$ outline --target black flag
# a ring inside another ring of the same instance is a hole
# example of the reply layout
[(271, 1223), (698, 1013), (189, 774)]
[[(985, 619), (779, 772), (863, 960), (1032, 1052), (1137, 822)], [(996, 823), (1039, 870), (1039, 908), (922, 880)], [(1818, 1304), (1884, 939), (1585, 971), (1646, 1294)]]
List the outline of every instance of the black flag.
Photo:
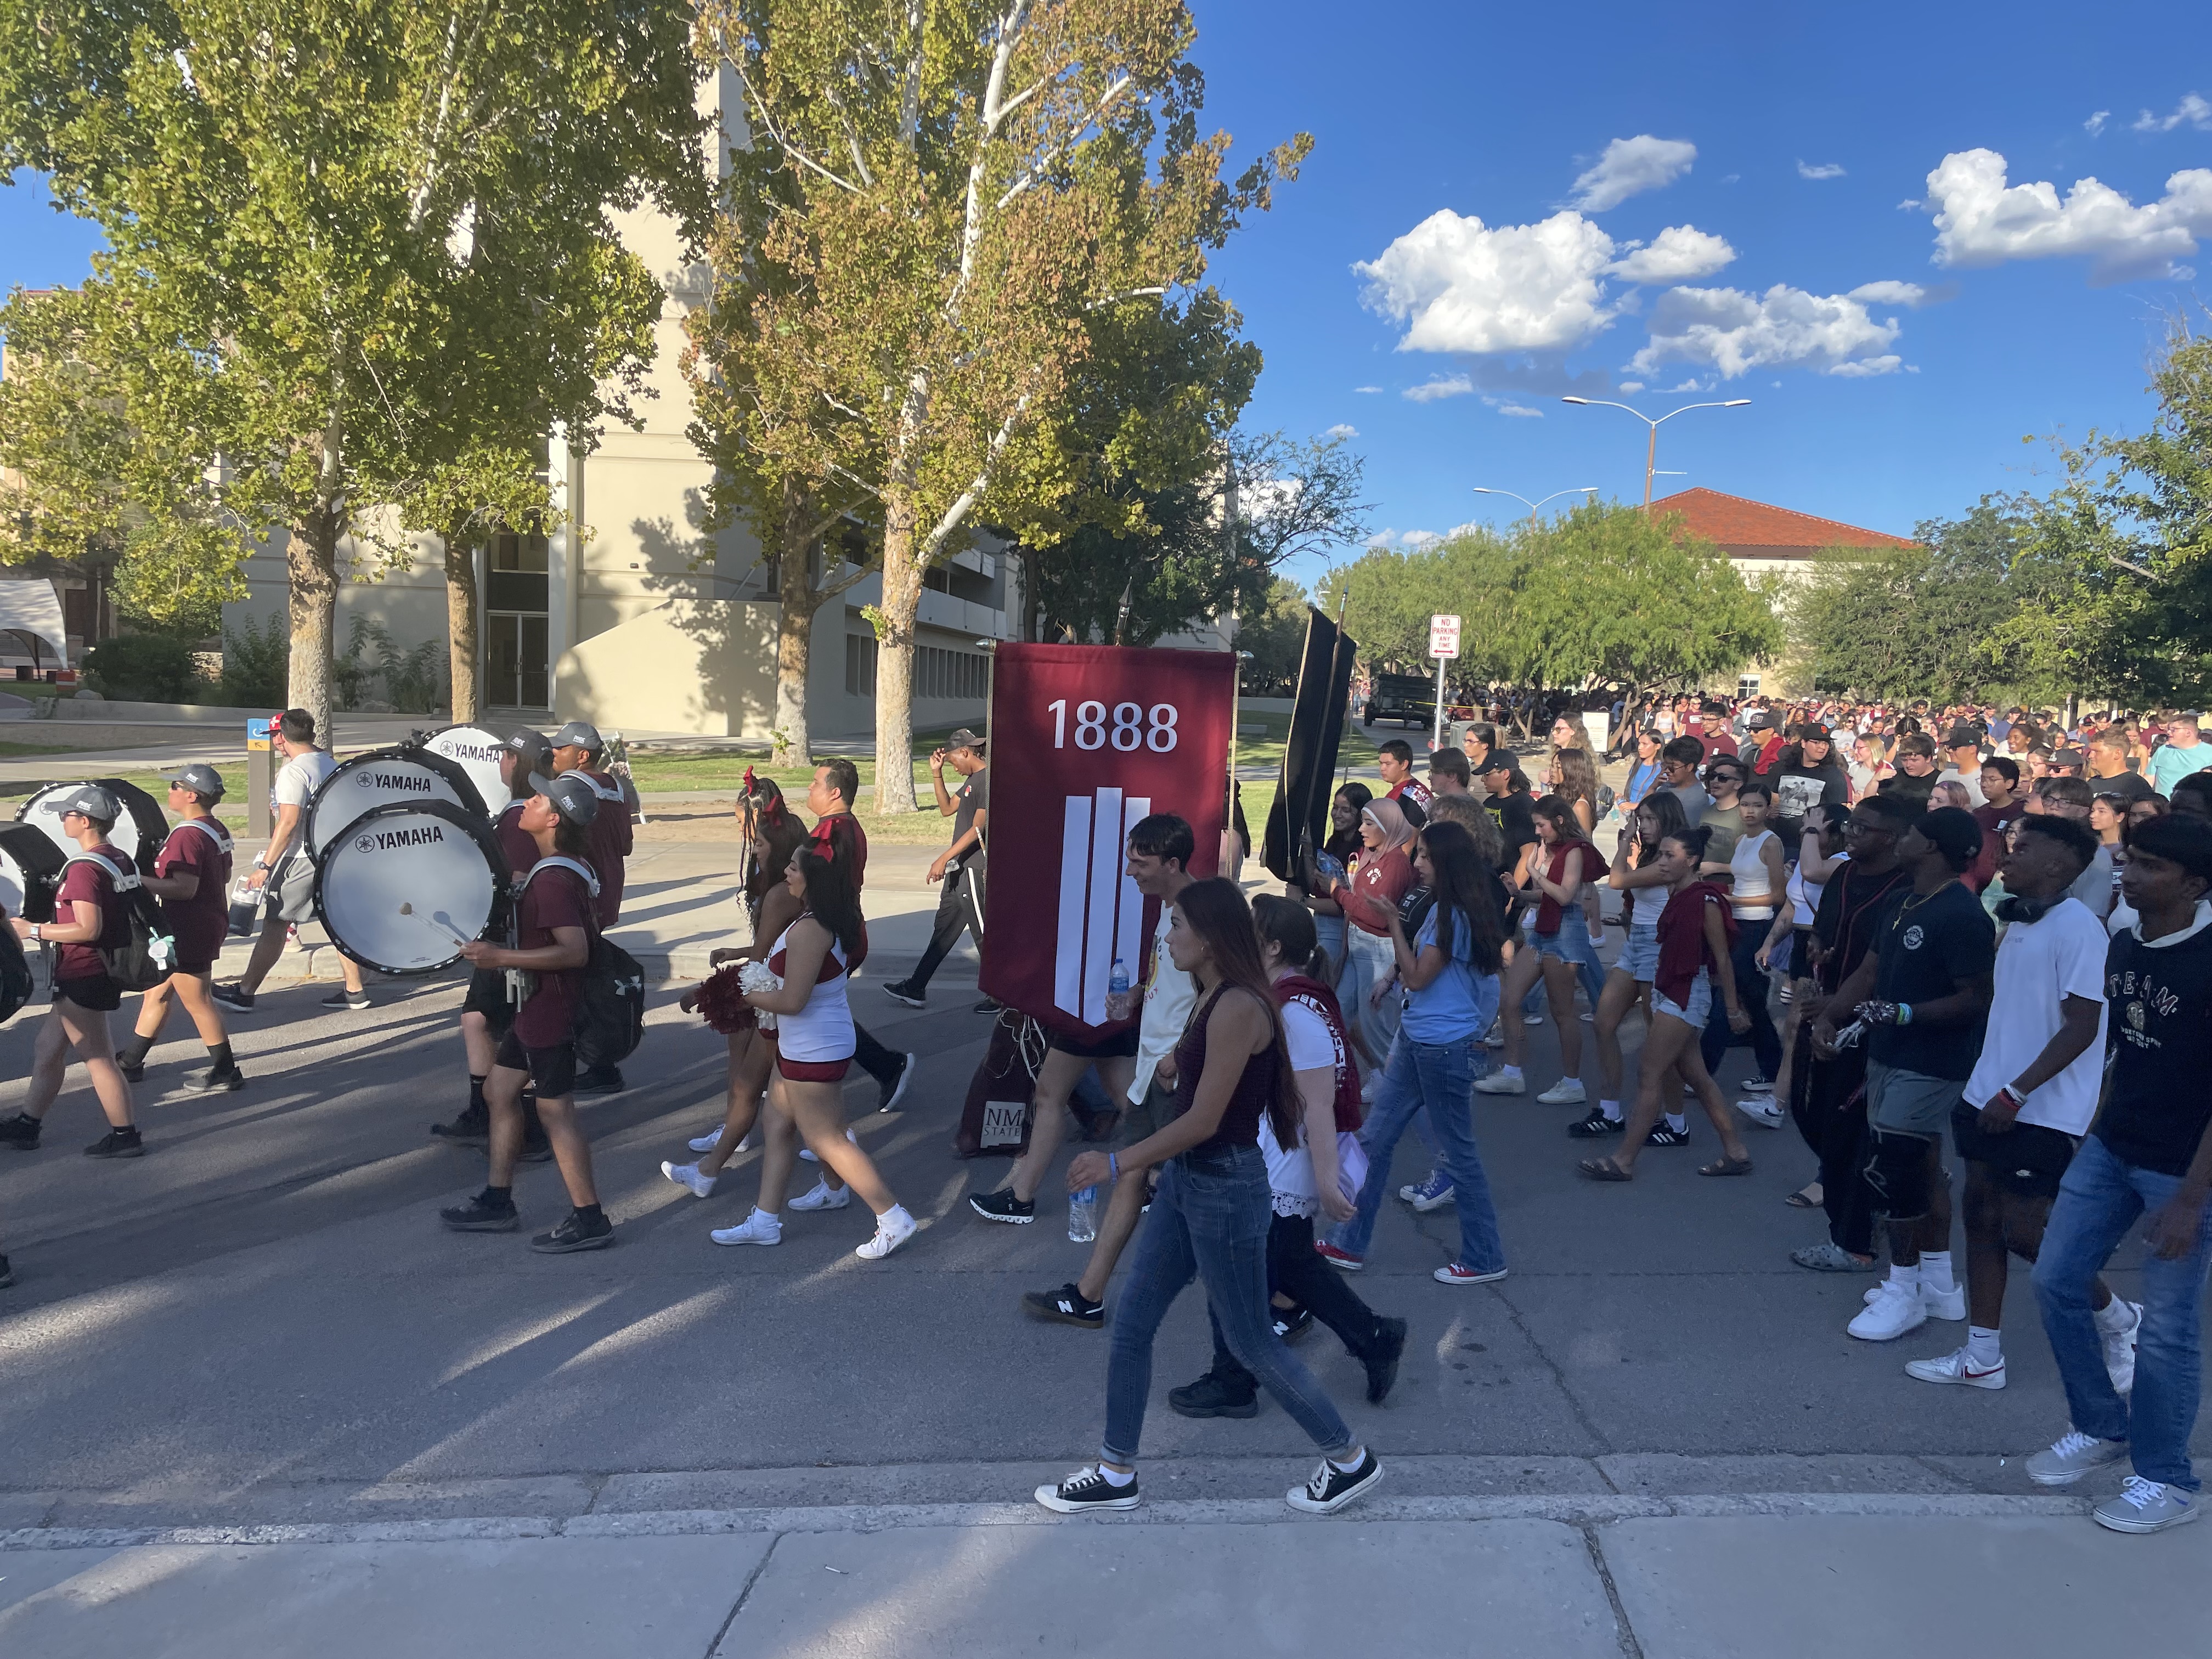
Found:
[(1322, 612), (1309, 606), (1309, 622), (1279, 790), (1269, 813), (1263, 840), (1262, 862), (1278, 878), (1291, 879), (1309, 853), (1327, 842), (1335, 757), (1347, 715), (1356, 643)]

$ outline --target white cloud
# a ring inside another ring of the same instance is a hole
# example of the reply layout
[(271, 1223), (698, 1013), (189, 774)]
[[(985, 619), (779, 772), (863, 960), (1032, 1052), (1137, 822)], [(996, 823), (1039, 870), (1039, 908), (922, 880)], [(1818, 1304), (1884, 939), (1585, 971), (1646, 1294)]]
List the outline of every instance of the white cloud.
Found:
[(1897, 204), (1898, 210), (1919, 210), (1926, 205), (1922, 198), (1907, 198), (1899, 201)]
[(1603, 212), (1640, 192), (1666, 186), (1690, 170), (1698, 152), (1694, 144), (1686, 141), (1664, 140), (1647, 134), (1609, 142), (1596, 164), (1575, 179), (1572, 205), (1590, 212)]
[(2099, 110), (2082, 123), (2083, 129), (2091, 137), (2100, 137), (2109, 119), (2112, 112), (2108, 110)]
[(1324, 435), (1335, 440), (1347, 440), (1359, 435), (1356, 428), (1348, 423), (1340, 423), (1328, 428)]
[(1885, 354), (1899, 332), (1899, 324), (1871, 319), (1864, 301), (1848, 295), (1819, 296), (1778, 283), (1759, 296), (1732, 289), (1674, 288), (1660, 298), (1650, 317), (1650, 343), (1631, 361), (1630, 368), (1647, 374), (1668, 360), (1711, 365), (1726, 380), (1762, 367), (1802, 367), (1829, 374), (1879, 374), (1899, 367), (1899, 359)]
[(1712, 275), (1736, 258), (1736, 252), (1723, 238), (1684, 225), (1664, 228), (1647, 245), (1626, 244), (1632, 251), (1607, 268), (1612, 273), (1636, 284), (1656, 284), (1694, 279)]
[(2012, 259), (2084, 256), (2091, 261), (2090, 279), (2095, 284), (2177, 274), (2177, 260), (2196, 252), (2196, 236), (2212, 235), (2212, 168), (2187, 169), (2170, 175), (2162, 198), (2140, 206), (2093, 177), (2076, 181), (2063, 200), (2049, 181), (2008, 186), (2006, 158), (1994, 151), (1978, 149), (1948, 155), (1928, 176), (1930, 202), (1936, 207), (1936, 264), (1963, 267), (1994, 264)]
[(2137, 120), (2132, 124), (2133, 130), (2141, 132), (2166, 132), (2185, 125), (2199, 131), (2212, 131), (2212, 103), (2194, 91), (2184, 96), (2172, 113), (2161, 118), (2148, 109), (2142, 111)]
[(1368, 385), (1358, 386), (1353, 389), (1356, 394), (1379, 394), (1384, 390), (1381, 386)]
[(1474, 388), (1469, 376), (1462, 374), (1448, 377), (1433, 377), (1427, 383), (1405, 390), (1401, 396), (1410, 401), (1426, 403), (1472, 393)]
[(1613, 319), (1600, 278), (1615, 252), (1611, 238), (1577, 212), (1562, 211), (1534, 225), (1486, 227), (1480, 219), (1442, 210), (1395, 240), (1376, 259), (1353, 267), (1370, 283), (1362, 299), (1370, 309), (1407, 325), (1398, 349), (1471, 353), (1565, 349), (1600, 332)]
[(1632, 394), (1640, 392), (1646, 389), (1644, 383), (1638, 381), (1624, 381), (1620, 384), (1620, 390), (1624, 392)]
[(1386, 527), (1370, 536), (1366, 544), (1369, 549), (1413, 551), (1443, 540), (1444, 537), (1437, 532), (1419, 529), (1402, 532)]
[(1914, 309), (1931, 301), (1930, 291), (1917, 284), (1893, 280), (1881, 280), (1863, 284), (1849, 291), (1848, 298), (1872, 304), (1895, 305)]
[(1502, 414), (1510, 416), (1529, 418), (1543, 418), (1543, 412), (1536, 408), (1501, 398), (1486, 396), (1483, 400), (1486, 405)]
[(1825, 180), (1845, 176), (1845, 169), (1841, 164), (1808, 164), (1801, 158), (1796, 161), (1796, 171), (1801, 178), (1814, 180)]

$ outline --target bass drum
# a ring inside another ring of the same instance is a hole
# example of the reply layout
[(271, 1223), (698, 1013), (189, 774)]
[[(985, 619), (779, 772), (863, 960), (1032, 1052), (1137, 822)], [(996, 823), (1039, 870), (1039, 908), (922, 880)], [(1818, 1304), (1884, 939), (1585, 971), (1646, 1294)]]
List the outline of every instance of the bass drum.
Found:
[(318, 856), (350, 823), (374, 808), (396, 803), (419, 805), (442, 800), (478, 817), (487, 816), (476, 782), (458, 763), (419, 746), (405, 744), (363, 753), (343, 762), (322, 781), (307, 813), (306, 843), (310, 856)]
[(112, 832), (111, 842), (129, 856), (141, 872), (149, 871), (169, 832), (161, 807), (143, 790), (118, 777), (58, 782), (44, 786), (28, 797), (15, 816), (18, 823), (36, 825), (67, 857), (80, 851), (76, 842), (64, 832), (55, 807), (60, 799), (88, 782), (107, 790), (116, 799), (121, 811)]
[(510, 799), (510, 789), (501, 775), (501, 757), (506, 752), (506, 738), (479, 726), (454, 726), (434, 733), (424, 745), (430, 752), (454, 763), (472, 779), (488, 816), (501, 812)]
[(343, 953), (363, 967), (390, 976), (418, 976), (439, 972), (459, 960), (460, 944), (505, 927), (512, 876), (487, 821), (450, 801), (397, 802), (374, 808), (354, 820), (325, 848), (318, 863), (313, 896), (315, 916)]
[(0, 827), (0, 912), (39, 924), (54, 920), (56, 896), (66, 855), (39, 825), (12, 823)]

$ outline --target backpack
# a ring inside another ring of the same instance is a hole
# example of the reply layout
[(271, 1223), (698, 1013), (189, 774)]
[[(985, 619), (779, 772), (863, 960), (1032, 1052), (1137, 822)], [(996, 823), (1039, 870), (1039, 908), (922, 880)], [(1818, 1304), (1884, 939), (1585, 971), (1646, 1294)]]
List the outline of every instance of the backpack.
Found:
[(1002, 1010), (994, 1021), (987, 1054), (972, 1077), (953, 1144), (954, 1156), (963, 1159), (981, 1157), (1018, 1157), (1027, 1150), (1032, 1122), (1036, 1072), (1042, 1061), (1043, 1032), (1032, 1022), (1012, 1010)]
[[(601, 935), (592, 913), (586, 911), (589, 955), (581, 971), (580, 991), (574, 1034), (579, 1064), (588, 1070), (615, 1065), (632, 1054), (641, 1042), (645, 1006), (643, 969), (629, 953)], [(599, 884), (595, 873), (584, 863), (562, 854), (538, 859), (517, 886), (517, 896), (540, 871), (553, 866), (566, 868), (583, 878), (589, 893), (596, 898)]]
[(96, 946), (106, 973), (124, 991), (145, 992), (166, 981), (175, 967), (174, 936), (164, 932), (158, 907), (136, 872), (126, 874), (103, 855), (84, 852), (65, 860), (64, 866), (82, 862), (95, 863), (108, 872), (126, 924), (126, 937), (120, 945)]

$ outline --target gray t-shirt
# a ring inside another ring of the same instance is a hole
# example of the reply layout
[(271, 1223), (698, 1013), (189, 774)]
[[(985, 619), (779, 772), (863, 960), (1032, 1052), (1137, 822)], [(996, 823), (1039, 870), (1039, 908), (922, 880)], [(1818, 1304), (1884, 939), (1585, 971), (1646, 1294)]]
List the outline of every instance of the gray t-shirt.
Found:
[(334, 757), (327, 751), (318, 750), (291, 758), (278, 772), (272, 785), (272, 806), (293, 805), (305, 811), (319, 785), (337, 769)]

